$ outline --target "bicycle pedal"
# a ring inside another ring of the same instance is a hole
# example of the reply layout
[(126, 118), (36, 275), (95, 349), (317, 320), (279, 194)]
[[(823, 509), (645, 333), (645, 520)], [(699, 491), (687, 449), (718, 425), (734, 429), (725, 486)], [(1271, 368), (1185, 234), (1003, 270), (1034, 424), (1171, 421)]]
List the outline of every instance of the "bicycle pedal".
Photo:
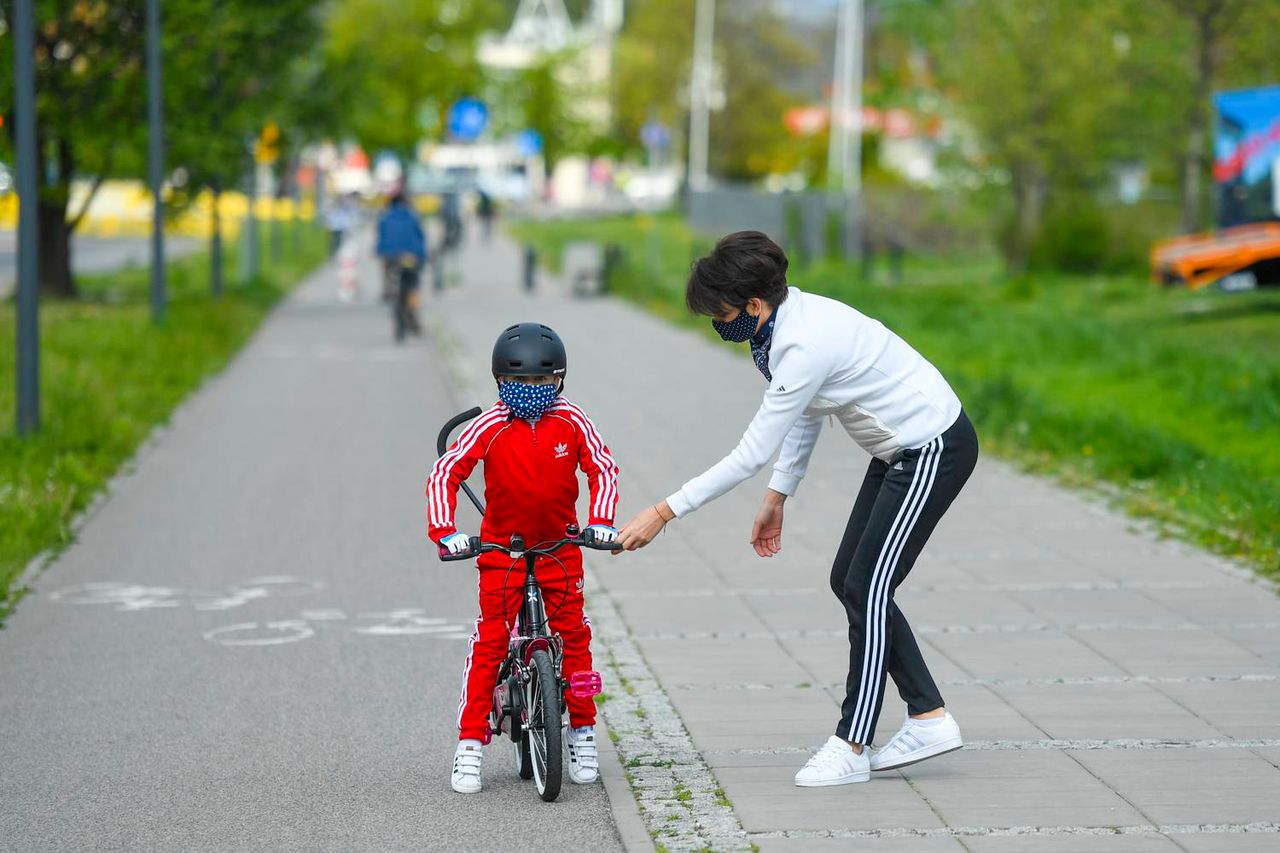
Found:
[(576, 698), (589, 698), (601, 693), (603, 683), (600, 674), (595, 671), (577, 671), (570, 676), (570, 695)]

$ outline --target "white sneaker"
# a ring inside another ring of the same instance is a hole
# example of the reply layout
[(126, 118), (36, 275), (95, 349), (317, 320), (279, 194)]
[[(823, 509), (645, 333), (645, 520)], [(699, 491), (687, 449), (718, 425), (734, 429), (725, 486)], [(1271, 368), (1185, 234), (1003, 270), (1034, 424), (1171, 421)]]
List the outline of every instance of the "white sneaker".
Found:
[(873, 752), (870, 759), (871, 770), (876, 771), (896, 769), (959, 749), (964, 745), (958, 724), (948, 712), (940, 722), (934, 721), (932, 725), (924, 725), (908, 716), (902, 727), (883, 748)]
[(805, 787), (830, 786), (869, 781), (870, 770), (867, 752), (865, 748), (861, 754), (855, 753), (849, 743), (841, 738), (833, 735), (809, 760), (806, 764), (795, 776), (795, 785)]
[(480, 742), (473, 740), (465, 740), (459, 742), (454, 758), (451, 782), (453, 790), (460, 793), (479, 793), (482, 788), (481, 766), (482, 750)]
[(568, 727), (565, 738), (569, 760), (569, 776), (572, 782), (579, 784), (588, 784), (596, 781), (599, 777), (598, 751), (593, 726), (587, 726), (578, 728)]

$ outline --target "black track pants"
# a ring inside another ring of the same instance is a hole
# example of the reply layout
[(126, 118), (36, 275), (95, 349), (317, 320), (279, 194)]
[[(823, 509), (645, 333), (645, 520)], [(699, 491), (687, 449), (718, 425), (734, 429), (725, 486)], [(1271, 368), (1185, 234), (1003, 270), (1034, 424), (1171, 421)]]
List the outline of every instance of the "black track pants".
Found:
[(907, 622), (893, 600), (894, 591), (909, 572), (930, 535), (974, 469), (978, 454), (977, 438), (969, 418), (963, 413), (945, 433), (922, 447), (904, 451), (892, 465), (873, 458), (860, 490), (832, 568), (831, 587), (846, 609), (849, 624), (850, 664), (837, 735), (854, 743), (870, 744), (879, 717), (887, 673), (891, 676), (911, 714), (919, 714), (944, 705)]

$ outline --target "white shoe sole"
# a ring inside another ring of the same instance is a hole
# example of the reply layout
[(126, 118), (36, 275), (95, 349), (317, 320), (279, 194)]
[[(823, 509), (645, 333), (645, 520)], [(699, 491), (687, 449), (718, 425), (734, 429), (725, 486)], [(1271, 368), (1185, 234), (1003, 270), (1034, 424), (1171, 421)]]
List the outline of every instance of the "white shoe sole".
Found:
[(467, 794), (479, 793), (482, 789), (482, 784), (477, 784), (473, 787), (467, 786), (460, 786), (458, 782), (451, 780), (451, 787), (456, 793)]
[(795, 785), (799, 787), (823, 787), (836, 786), (855, 783), (866, 782), (870, 780), (870, 771), (867, 770), (848, 774), (834, 779), (815, 781), (795, 781)]
[(877, 772), (903, 768), (925, 760), (958, 750), (963, 747), (963, 738), (958, 735), (935, 744), (928, 745), (903, 755), (890, 763), (877, 765), (873, 755), (871, 770)]
[(599, 780), (599, 773), (594, 774), (589, 778), (579, 778), (572, 773), (568, 774), (571, 782), (581, 785), (591, 784)]

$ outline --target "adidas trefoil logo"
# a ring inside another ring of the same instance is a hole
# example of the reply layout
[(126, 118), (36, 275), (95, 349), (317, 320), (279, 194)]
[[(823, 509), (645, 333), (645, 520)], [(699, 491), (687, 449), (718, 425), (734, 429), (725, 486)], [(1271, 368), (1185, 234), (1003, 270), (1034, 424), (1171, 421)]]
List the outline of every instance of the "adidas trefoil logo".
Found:
[(556, 459), (563, 458), (569, 455), (568, 452), (568, 447), (566, 443), (560, 443), (554, 446)]

